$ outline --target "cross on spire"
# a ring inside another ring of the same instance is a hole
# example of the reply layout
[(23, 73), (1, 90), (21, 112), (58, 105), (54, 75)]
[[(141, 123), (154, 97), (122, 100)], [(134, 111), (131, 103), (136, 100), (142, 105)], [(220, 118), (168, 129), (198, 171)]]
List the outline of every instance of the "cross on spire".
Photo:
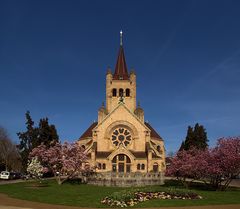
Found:
[(120, 46), (124, 45), (123, 44), (123, 33), (121, 29), (120, 34)]
[(114, 80), (127, 80), (129, 79), (128, 70), (127, 72), (127, 67), (124, 54), (123, 45), (123, 33), (121, 29), (120, 34), (120, 47), (119, 51), (116, 65), (115, 70), (113, 77)]

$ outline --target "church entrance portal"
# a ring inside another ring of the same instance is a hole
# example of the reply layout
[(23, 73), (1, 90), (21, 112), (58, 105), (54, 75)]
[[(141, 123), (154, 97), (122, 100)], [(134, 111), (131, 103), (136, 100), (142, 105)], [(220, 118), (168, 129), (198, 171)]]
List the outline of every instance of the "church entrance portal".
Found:
[(124, 173), (130, 173), (131, 171), (131, 163), (130, 159), (127, 155), (123, 154), (119, 154), (115, 156), (112, 161), (112, 170), (113, 172)]

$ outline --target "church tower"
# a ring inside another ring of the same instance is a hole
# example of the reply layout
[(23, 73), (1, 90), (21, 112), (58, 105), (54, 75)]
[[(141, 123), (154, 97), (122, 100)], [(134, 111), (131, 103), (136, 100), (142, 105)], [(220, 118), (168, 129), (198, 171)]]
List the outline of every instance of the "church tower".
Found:
[(98, 121), (93, 123), (82, 135), (79, 139), (79, 145), (85, 149), (89, 157), (89, 163), (93, 166), (97, 166), (96, 172), (106, 175), (107, 178), (111, 178), (117, 174), (132, 175), (142, 174), (143, 180), (147, 184), (148, 180), (144, 180), (146, 173), (154, 173), (158, 175), (156, 182), (162, 181), (162, 177), (165, 170), (165, 153), (164, 142), (160, 135), (154, 130), (150, 124), (144, 121), (144, 111), (139, 104), (136, 106), (136, 75), (134, 71), (128, 72), (123, 46), (123, 41), (122, 30), (120, 33), (120, 46), (114, 71), (113, 73), (110, 69), (107, 70), (106, 79), (106, 107), (104, 102), (98, 111)]
[(106, 77), (106, 109), (107, 113), (109, 113), (120, 103), (118, 102), (123, 102), (128, 108), (130, 111), (134, 112), (136, 108), (136, 75), (134, 71), (129, 72), (128, 74), (127, 65), (125, 59), (124, 51), (122, 43), (122, 30), (120, 33), (120, 46), (119, 50), (116, 64), (114, 73), (113, 75), (110, 69), (108, 69)]

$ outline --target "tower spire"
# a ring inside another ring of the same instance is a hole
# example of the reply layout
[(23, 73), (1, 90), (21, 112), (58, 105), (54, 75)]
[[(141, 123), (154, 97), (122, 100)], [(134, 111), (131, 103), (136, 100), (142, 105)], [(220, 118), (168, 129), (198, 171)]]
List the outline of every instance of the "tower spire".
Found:
[(123, 44), (123, 33), (121, 29), (120, 31), (120, 46), (124, 45)]
[(121, 29), (120, 34), (120, 47), (119, 51), (116, 65), (114, 74), (113, 75), (113, 79), (116, 80), (127, 80), (129, 79), (128, 70), (127, 72), (127, 67), (124, 54), (123, 45), (123, 33)]

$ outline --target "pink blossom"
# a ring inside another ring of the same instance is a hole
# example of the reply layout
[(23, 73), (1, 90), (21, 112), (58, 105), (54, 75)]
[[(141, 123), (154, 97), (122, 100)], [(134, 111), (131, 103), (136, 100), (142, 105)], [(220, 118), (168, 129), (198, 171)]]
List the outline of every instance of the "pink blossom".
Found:
[(187, 151), (183, 150), (178, 152), (176, 156), (172, 159), (171, 166), (166, 170), (166, 175), (170, 176), (174, 176), (181, 180), (187, 187), (188, 185), (187, 178), (190, 178), (194, 180), (205, 180), (209, 181), (211, 185), (217, 189), (226, 189), (233, 178), (240, 174), (240, 137), (230, 137), (228, 138), (220, 138), (218, 141), (217, 146), (211, 149), (201, 150), (191, 149)]
[(89, 170), (89, 166), (87, 163), (87, 156), (82, 147), (81, 147), (76, 143), (70, 143), (66, 142), (63, 144), (57, 143), (53, 146), (49, 148), (44, 145), (41, 145), (36, 148), (33, 149), (30, 155), (31, 156), (37, 156), (40, 161), (44, 166), (48, 168), (47, 170), (45, 169), (44, 171), (52, 171), (58, 183), (58, 184), (62, 184), (66, 179), (72, 178)]

